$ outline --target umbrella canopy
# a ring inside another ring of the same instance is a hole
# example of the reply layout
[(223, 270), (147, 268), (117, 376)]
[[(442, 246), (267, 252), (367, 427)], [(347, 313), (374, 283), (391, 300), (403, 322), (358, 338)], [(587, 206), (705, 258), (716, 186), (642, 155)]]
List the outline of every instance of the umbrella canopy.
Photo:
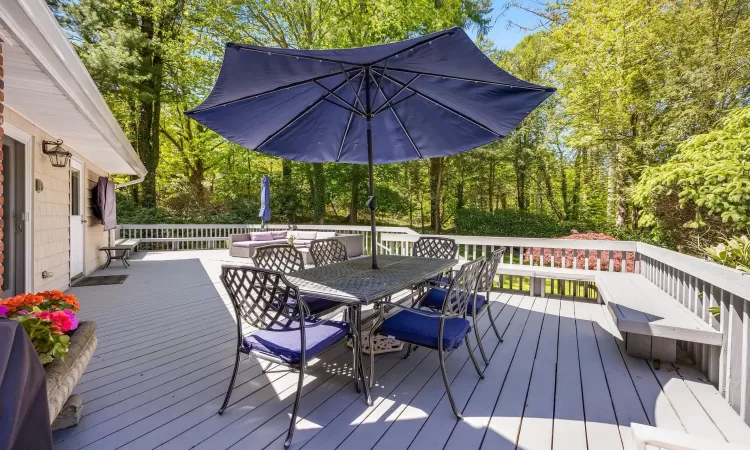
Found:
[(525, 82), (498, 68), (472, 41), (462, 29), (454, 28), (410, 40), (369, 47), (335, 50), (301, 50), (272, 48), (228, 43), (218, 79), (211, 93), (203, 103), (186, 114), (230, 140), (251, 149), (274, 156), (300, 161), (369, 164), (373, 266), (376, 267), (372, 165), (451, 155), (484, 145), (502, 138), (552, 93), (554, 89)]
[(260, 216), (262, 222), (262, 226), (267, 222), (269, 222), (271, 217), (270, 202), (270, 179), (267, 175), (262, 177), (261, 184), (261, 205), (259, 213), (259, 218)]

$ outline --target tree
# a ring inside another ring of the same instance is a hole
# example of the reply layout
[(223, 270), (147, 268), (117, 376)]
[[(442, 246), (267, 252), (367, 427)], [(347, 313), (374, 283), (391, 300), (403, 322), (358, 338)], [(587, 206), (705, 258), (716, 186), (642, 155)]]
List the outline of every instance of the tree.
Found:
[(140, 200), (144, 206), (155, 207), (157, 197), (156, 178), (160, 160), (160, 131), (162, 107), (164, 103), (165, 69), (170, 63), (171, 57), (187, 51), (183, 44), (185, 13), (189, 8), (187, 0), (168, 0), (155, 2), (151, 0), (98, 1), (88, 0), (59, 0), (54, 2), (55, 9), (69, 32), (81, 58), (99, 87), (111, 104), (115, 102), (120, 113), (118, 117), (148, 172), (140, 188)]
[[(710, 132), (694, 136), (678, 146), (677, 153), (662, 165), (646, 169), (633, 191), (634, 200), (646, 210), (640, 220), (642, 226), (665, 227), (679, 235), (682, 227), (689, 229), (701, 229), (712, 228), (713, 234), (732, 234), (750, 229), (750, 107), (741, 107), (731, 112)], [(682, 217), (682, 222), (674, 223), (674, 216)], [(679, 243), (685, 243), (686, 237), (678, 237)], [(675, 209), (688, 212), (687, 218)], [(669, 201), (676, 196), (678, 204)]]

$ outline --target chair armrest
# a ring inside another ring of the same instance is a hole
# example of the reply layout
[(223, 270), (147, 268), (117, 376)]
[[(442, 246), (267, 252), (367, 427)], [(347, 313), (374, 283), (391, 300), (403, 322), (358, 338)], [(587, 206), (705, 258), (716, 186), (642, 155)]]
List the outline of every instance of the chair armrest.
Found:
[(248, 234), (238, 234), (230, 235), (230, 244), (236, 242), (246, 241), (250, 241), (251, 239), (251, 234), (247, 233)]
[(376, 304), (385, 304), (390, 308), (394, 308), (406, 310), (409, 310), (417, 314), (426, 316), (431, 317), (436, 317), (434, 312), (427, 311), (402, 305), (397, 303), (392, 303), (385, 301), (380, 302), (376, 302)]

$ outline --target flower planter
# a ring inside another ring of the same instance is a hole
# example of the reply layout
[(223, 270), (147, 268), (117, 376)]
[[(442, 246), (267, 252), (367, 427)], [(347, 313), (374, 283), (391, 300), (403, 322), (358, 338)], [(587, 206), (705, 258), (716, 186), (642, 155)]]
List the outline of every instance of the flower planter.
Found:
[(56, 359), (45, 367), (50, 420), (53, 430), (65, 428), (76, 425), (79, 421), (81, 416), (82, 397), (77, 394), (70, 396), (86, 368), (94, 352), (97, 342), (95, 332), (97, 325), (95, 321), (82, 321), (71, 337), (68, 353), (64, 360)]

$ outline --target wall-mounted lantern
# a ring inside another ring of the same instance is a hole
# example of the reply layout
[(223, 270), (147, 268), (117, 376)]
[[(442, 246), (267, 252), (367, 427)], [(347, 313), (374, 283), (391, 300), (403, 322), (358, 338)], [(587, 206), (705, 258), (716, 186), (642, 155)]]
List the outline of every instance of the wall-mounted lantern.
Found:
[(44, 154), (49, 156), (53, 167), (67, 167), (68, 161), (72, 154), (62, 148), (63, 141), (59, 139), (55, 141), (42, 141), (42, 150)]

